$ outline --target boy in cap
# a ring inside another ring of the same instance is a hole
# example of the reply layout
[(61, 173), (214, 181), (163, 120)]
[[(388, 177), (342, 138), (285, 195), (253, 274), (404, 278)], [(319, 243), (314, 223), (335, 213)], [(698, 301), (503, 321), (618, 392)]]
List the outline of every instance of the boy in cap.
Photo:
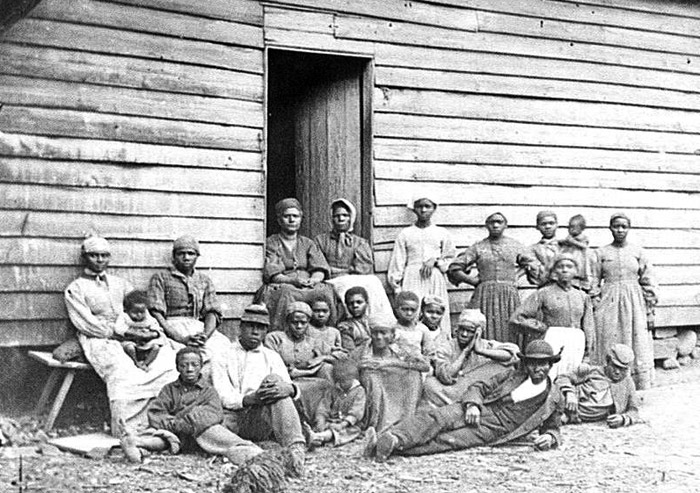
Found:
[(556, 381), (565, 399), (566, 422), (570, 423), (589, 422), (606, 420), (608, 427), (615, 428), (631, 425), (640, 422), (638, 411), (639, 407), (639, 399), (636, 394), (634, 383), (629, 373), (629, 369), (634, 360), (634, 353), (629, 346), (622, 344), (614, 344), (607, 353), (605, 366), (580, 365), (573, 373), (560, 375)]
[(539, 430), (539, 435), (534, 442), (535, 450), (546, 450), (557, 447), (561, 442), (559, 430), (563, 408), (563, 398), (547, 376), (552, 365), (559, 360), (559, 354), (554, 354), (551, 346), (542, 339), (530, 342), (523, 354), (519, 354), (522, 364), (520, 368), (501, 373), (487, 381), (475, 382), (467, 391), (460, 402), (416, 414), (381, 433), (374, 444), (370, 437), (365, 449), (365, 456), (375, 456), (378, 462), (384, 461), (394, 452), (404, 455), (422, 455), (486, 445), (500, 445), (525, 436), (535, 430)]
[(552, 262), (560, 251), (559, 242), (556, 236), (556, 232), (558, 225), (558, 220), (557, 215), (552, 211), (544, 210), (537, 213), (536, 221), (536, 227), (542, 236), (540, 240), (530, 247), (532, 254), (537, 260), (539, 264), (537, 269), (528, 272), (528, 279), (533, 285), (542, 286), (547, 283), (549, 272), (552, 266)]

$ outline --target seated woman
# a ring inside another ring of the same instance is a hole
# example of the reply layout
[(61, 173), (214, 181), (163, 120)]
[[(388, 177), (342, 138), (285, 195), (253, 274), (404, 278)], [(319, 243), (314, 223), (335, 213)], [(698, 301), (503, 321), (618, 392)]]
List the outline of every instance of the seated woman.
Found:
[[(109, 243), (104, 238), (90, 237), (83, 242), (81, 255), (85, 268), (82, 274), (67, 287), (65, 293), (66, 308), (71, 321), (78, 331), (78, 338), (87, 359), (106, 384), (110, 407), (112, 423), (111, 429), (115, 437), (119, 432), (119, 422), (123, 421), (129, 432), (137, 432), (148, 427), (146, 410), (150, 401), (157, 396), (163, 386), (175, 380), (178, 376), (175, 365), (175, 353), (170, 344), (166, 343), (160, 349), (153, 362), (145, 369), (138, 368), (122, 348), (121, 343), (114, 338), (114, 324), (123, 310), (123, 301), (125, 294), (131, 291), (133, 287), (126, 280), (106, 273), (111, 256)], [(131, 328), (124, 332), (128, 336)]]
[(430, 371), (430, 364), (418, 354), (395, 344), (396, 326), (385, 322), (374, 322), (370, 324), (371, 340), (351, 353), (350, 358), (357, 362), (360, 370), (360, 380), (366, 391), (366, 411), (362, 427), (371, 427), (375, 430), (380, 431), (414, 414), (422, 393), (422, 373)]
[[(307, 422), (314, 423), (316, 410), (323, 395), (332, 385), (331, 363), (336, 360), (332, 353), (332, 348), (323, 339), (313, 335), (310, 331), (310, 320), (312, 316), (312, 311), (308, 304), (301, 302), (294, 302), (287, 306), (286, 327), (285, 332), (277, 331), (267, 334), (264, 345), (278, 353), (287, 367), (289, 375), (294, 383), (299, 387), (301, 394), (300, 402)], [(341, 349), (340, 353), (345, 355)]]
[(344, 300), (346, 291), (351, 287), (362, 286), (368, 293), (370, 302), (368, 308), (368, 315), (373, 317), (388, 318), (393, 315), (392, 308), (384, 288), (379, 278), (374, 275), (374, 268), (372, 250), (368, 241), (352, 233), (357, 214), (355, 207), (351, 202), (343, 198), (338, 198), (331, 203), (332, 231), (315, 236), (314, 241), (325, 257), (330, 267), (330, 275), (326, 282), (332, 285), (339, 299)]
[[(179, 344), (202, 349), (205, 363), (218, 357), (222, 357), (232, 343), (226, 336), (216, 330), (222, 319), (222, 312), (213, 283), (209, 277), (195, 269), (200, 250), (198, 241), (190, 236), (182, 236), (174, 241), (172, 251), (172, 267), (168, 270), (156, 273), (151, 278), (148, 289), (149, 309), (168, 336)], [(206, 365), (204, 369), (205, 378), (209, 378), (211, 373), (211, 365)]]
[[(298, 234), (303, 215), (301, 205), (296, 198), (287, 198), (278, 202), (275, 207), (280, 233), (267, 237), (263, 277), (264, 285), (256, 296), (256, 302), (266, 304), (270, 314), (271, 330), (284, 330), (286, 306), (295, 301), (304, 301), (308, 303), (318, 296), (324, 296), (332, 300), (336, 299), (332, 287), (322, 282), (329, 276), (330, 268), (323, 254), (312, 240)], [(328, 323), (333, 326), (337, 320), (337, 312), (335, 303), (331, 303), (331, 315)]]

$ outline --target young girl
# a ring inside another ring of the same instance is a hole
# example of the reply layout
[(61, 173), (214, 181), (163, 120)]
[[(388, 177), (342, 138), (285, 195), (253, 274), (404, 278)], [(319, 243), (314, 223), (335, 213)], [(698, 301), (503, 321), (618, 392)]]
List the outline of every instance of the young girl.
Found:
[(346, 444), (357, 438), (361, 432), (359, 425), (364, 417), (366, 402), (366, 393), (359, 380), (359, 372), (356, 361), (344, 360), (336, 363), (333, 367), (332, 374), (334, 382), (334, 387), (326, 392), (321, 400), (316, 416), (316, 431), (308, 431), (309, 447), (313, 448), (331, 442), (336, 446)]
[(420, 301), (417, 295), (410, 291), (403, 291), (396, 296), (396, 316), (397, 320), (396, 331), (396, 343), (405, 348), (409, 348), (415, 352), (421, 354), (429, 359), (433, 359), (435, 350), (434, 340), (429, 329), (422, 323), (418, 321)]
[(335, 357), (341, 357), (347, 353), (342, 346), (341, 335), (338, 329), (327, 325), (331, 313), (330, 306), (330, 302), (324, 297), (318, 297), (312, 301), (311, 307), (312, 311), (312, 316), (310, 320), (310, 327), (309, 332), (312, 337), (321, 339), (331, 347), (331, 354)]
[(369, 318), (367, 314), (368, 304), (368, 292), (362, 287), (356, 286), (347, 290), (345, 294), (345, 303), (347, 307), (349, 317), (339, 323), (338, 328), (341, 334), (342, 347), (349, 351), (361, 346), (370, 340)]
[(430, 332), (430, 336), (435, 346), (451, 339), (451, 333), (442, 333), (441, 326), (442, 321), (445, 316), (449, 317), (449, 314), (446, 315), (447, 309), (447, 304), (443, 299), (435, 295), (429, 295), (423, 298), (421, 305), (421, 315), (420, 322), (428, 328)]
[[(412, 291), (422, 298), (428, 295), (437, 295), (446, 300), (448, 300), (446, 272), (455, 255), (455, 247), (446, 229), (432, 224), (431, 219), (437, 207), (435, 200), (422, 196), (411, 202), (408, 207), (412, 209), (416, 216), (415, 224), (401, 231), (395, 242), (387, 274), (388, 281), (396, 294), (406, 291)], [(450, 329), (448, 320), (444, 318), (441, 324), (444, 333), (449, 334)]]
[(125, 353), (133, 360), (135, 365), (146, 372), (149, 366), (156, 358), (160, 349), (165, 343), (164, 334), (156, 319), (149, 314), (147, 309), (148, 297), (147, 292), (142, 290), (135, 290), (128, 293), (124, 298), (123, 305), (125, 311), (118, 316), (115, 322), (114, 331), (120, 341)]

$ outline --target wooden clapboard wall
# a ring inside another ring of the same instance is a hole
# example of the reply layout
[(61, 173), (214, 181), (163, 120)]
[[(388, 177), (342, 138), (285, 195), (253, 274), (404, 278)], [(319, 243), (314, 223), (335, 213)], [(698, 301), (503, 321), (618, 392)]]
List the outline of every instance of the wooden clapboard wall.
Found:
[(190, 2), (170, 0), (44, 0), (28, 16), (0, 35), (0, 313), (0, 345), (50, 344), (60, 342), (67, 333), (62, 290), (76, 276), (79, 245), (86, 232), (98, 232), (112, 241), (114, 271), (144, 287), (153, 272), (169, 264), (171, 240), (189, 232), (202, 240), (200, 267), (214, 279), (226, 307), (225, 315), (229, 329), (261, 281), (264, 232), (264, 182), (262, 162), (263, 96), (263, 54), (262, 9), (258, 2), (221, 0)]
[[(403, 205), (417, 186), (442, 198), (435, 222), (448, 227), (461, 249), (485, 236), (482, 224), (488, 213), (500, 209), (510, 220), (509, 234), (530, 245), (540, 238), (534, 227), (536, 213), (543, 208), (556, 210), (563, 226), (571, 215), (580, 213), (587, 217), (592, 245), (609, 244), (608, 219), (613, 211), (624, 210), (634, 220), (630, 240), (646, 246), (656, 266), (662, 294), (656, 325), (700, 325), (700, 129), (700, 6), (671, 1), (631, 0), (468, 0), (398, 1), (289, 0), (265, 7), (265, 42), (271, 45), (374, 55), (376, 82), (374, 94), (375, 252), (379, 270), (385, 272), (394, 238), (413, 218)], [(469, 290), (451, 290), (452, 313), (459, 311), (469, 299)]]

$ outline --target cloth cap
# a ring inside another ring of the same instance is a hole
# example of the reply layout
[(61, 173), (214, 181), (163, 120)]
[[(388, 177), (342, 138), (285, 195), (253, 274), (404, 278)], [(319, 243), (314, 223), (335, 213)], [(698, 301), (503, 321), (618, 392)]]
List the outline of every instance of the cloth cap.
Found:
[(173, 243), (173, 252), (185, 249), (191, 249), (195, 251), (199, 255), (200, 251), (199, 244), (197, 240), (193, 237), (189, 235), (185, 235), (176, 239)]
[(355, 220), (356, 222), (357, 212), (355, 206), (348, 200), (344, 198), (339, 198), (334, 200), (331, 204), (331, 213), (333, 213), (336, 207), (340, 205), (348, 210), (350, 215), (350, 227), (348, 231), (349, 232), (353, 231)]
[(634, 353), (632, 349), (627, 345), (618, 343), (614, 345), (609, 349), (608, 353), (614, 365), (619, 367), (626, 368), (630, 366), (634, 360)]
[(289, 303), (286, 308), (286, 315), (288, 316), (294, 313), (298, 312), (303, 313), (307, 315), (310, 319), (313, 313), (311, 307), (307, 303), (299, 301), (294, 301), (296, 302)]
[(110, 253), (110, 245), (107, 240), (101, 237), (97, 236), (91, 236), (86, 238), (82, 244), (82, 251), (85, 253)]
[(424, 199), (428, 200), (433, 203), (437, 209), (438, 203), (437, 198), (433, 194), (429, 192), (422, 191), (420, 192), (416, 192), (412, 194), (409, 200), (406, 205), (409, 209), (413, 210), (415, 202)]
[(370, 319), (369, 324), (370, 332), (386, 329), (391, 330), (395, 330), (395, 322), (392, 324), (388, 318), (379, 318), (375, 319)]
[(555, 354), (551, 345), (547, 342), (543, 340), (532, 340), (527, 346), (524, 353), (518, 353), (518, 357), (523, 361), (530, 360), (536, 360), (547, 361), (555, 363), (561, 360), (561, 351), (557, 354)]
[(252, 304), (245, 308), (243, 315), (241, 317), (241, 322), (246, 322), (257, 323), (269, 326), (269, 313), (266, 306), (262, 304)]
[(486, 323), (486, 317), (480, 310), (476, 309), (464, 309), (460, 314), (457, 324), (458, 326), (463, 325), (472, 325), (476, 326), (485, 327)]
[(300, 213), (303, 213), (302, 207), (300, 202), (295, 198), (286, 198), (277, 202), (275, 206), (275, 212), (277, 217), (280, 217), (287, 209), (294, 208), (298, 209)]
[(442, 307), (443, 311), (447, 309), (447, 304), (443, 298), (437, 295), (430, 294), (423, 297), (422, 304), (423, 306), (432, 305), (436, 305)]
[(551, 268), (554, 269), (559, 262), (564, 260), (568, 260), (574, 263), (574, 264), (578, 269), (579, 265), (578, 259), (573, 255), (569, 253), (560, 253), (555, 256), (555, 257), (552, 263), (552, 264)]
[(499, 211), (494, 211), (487, 216), (485, 220), (485, 223), (488, 223), (494, 216), (499, 215), (504, 219), (506, 223), (508, 222), (506, 217), (504, 214)]
[(617, 212), (612, 215), (611, 215), (609, 224), (612, 225), (613, 221), (616, 219), (625, 219), (628, 223), (630, 227), (631, 225), (631, 221), (630, 219), (625, 213), (621, 212)]
[(539, 212), (538, 213), (536, 217), (536, 224), (539, 225), (540, 221), (545, 218), (548, 217), (552, 217), (557, 221), (558, 221), (557, 214), (550, 210), (544, 210)]

